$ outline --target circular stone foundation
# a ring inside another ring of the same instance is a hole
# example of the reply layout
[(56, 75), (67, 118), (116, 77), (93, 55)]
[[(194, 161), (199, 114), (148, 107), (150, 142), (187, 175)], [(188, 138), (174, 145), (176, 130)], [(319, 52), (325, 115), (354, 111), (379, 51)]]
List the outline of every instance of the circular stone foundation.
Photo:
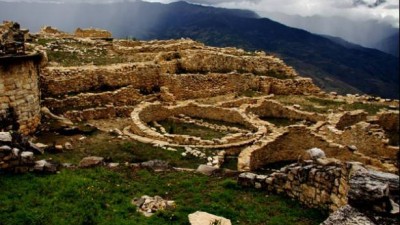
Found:
[[(190, 101), (181, 102), (176, 105), (165, 105), (158, 102), (154, 103), (143, 103), (137, 106), (131, 114), (131, 126), (125, 129), (125, 134), (138, 141), (156, 145), (178, 147), (182, 147), (187, 146), (201, 148), (226, 148), (244, 146), (252, 143), (260, 138), (267, 133), (267, 129), (256, 116), (245, 113), (243, 110), (205, 105), (203, 105)], [(165, 120), (172, 117), (205, 119), (224, 122), (232, 124), (238, 124), (245, 128), (238, 132), (229, 134), (219, 139), (205, 140), (199, 137), (185, 135), (162, 133), (147, 125), (152, 122), (157, 122)]]

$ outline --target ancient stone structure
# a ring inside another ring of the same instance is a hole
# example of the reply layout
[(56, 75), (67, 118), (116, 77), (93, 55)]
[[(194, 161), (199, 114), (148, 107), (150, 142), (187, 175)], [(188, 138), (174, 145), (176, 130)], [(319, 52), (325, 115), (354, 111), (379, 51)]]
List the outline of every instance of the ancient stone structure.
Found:
[[(270, 192), (282, 193), (291, 197), (311, 207), (324, 208), (334, 211), (350, 203), (369, 208), (376, 210), (381, 206), (382, 212), (393, 209), (390, 204), (398, 204), (398, 200), (399, 176), (387, 173), (382, 173), (375, 171), (369, 171), (363, 167), (361, 163), (349, 162), (345, 163), (339, 160), (332, 158), (319, 158), (315, 160), (308, 160), (288, 165), (276, 171), (269, 175), (259, 175), (247, 172), (239, 175), (238, 182), (241, 186), (252, 187)], [(391, 198), (393, 203), (388, 203)]]
[(15, 122), (19, 125), (19, 129), (22, 133), (27, 134), (34, 131), (40, 122), (40, 94), (38, 80), (39, 82), (39, 66), (41, 58), (40, 54), (31, 54), (33, 55), (17, 56), (12, 56), (0, 58), (0, 120), (4, 120), (7, 118), (14, 118)]
[(20, 29), (20, 25), (17, 23), (9, 21), (5, 21), (4, 23), (0, 25), (0, 57), (1, 55), (18, 54), (23, 55), (25, 52), (25, 46), (24, 44), (26, 36), (28, 32), (28, 30), (24, 29)]
[(112, 37), (112, 35), (110, 31), (92, 28), (86, 29), (77, 28), (75, 31), (75, 37), (82, 38), (103, 38), (107, 39)]

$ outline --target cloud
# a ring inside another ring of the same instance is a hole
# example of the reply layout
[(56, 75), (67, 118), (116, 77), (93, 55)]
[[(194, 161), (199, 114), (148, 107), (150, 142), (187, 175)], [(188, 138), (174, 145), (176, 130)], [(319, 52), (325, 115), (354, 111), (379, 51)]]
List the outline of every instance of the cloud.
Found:
[[(273, 12), (278, 12), (292, 15), (311, 16), (315, 15), (332, 16), (339, 16), (355, 20), (362, 20), (375, 19), (381, 21), (388, 22), (397, 27), (399, 27), (399, 0), (185, 0), (188, 2), (197, 4), (210, 5), (220, 7), (247, 9), (252, 10), (263, 16), (268, 16), (268, 13)], [(168, 3), (173, 2), (178, 0), (147, 0), (145, 1)]]
[[(399, 0), (184, 0), (190, 3), (230, 8), (247, 9), (252, 10), (263, 16), (268, 16), (268, 13), (277, 12), (290, 15), (311, 16), (317, 15), (328, 16), (339, 16), (355, 20), (363, 20), (374, 19), (385, 22), (388, 22), (397, 27), (399, 27)], [(127, 1), (136, 1), (134, 0), (7, 0), (10, 1), (24, 1), (47, 2), (60, 2), (71, 3), (80, 2), (101, 3), (105, 3)], [(145, 0), (144, 1), (153, 2), (170, 3), (182, 0)]]

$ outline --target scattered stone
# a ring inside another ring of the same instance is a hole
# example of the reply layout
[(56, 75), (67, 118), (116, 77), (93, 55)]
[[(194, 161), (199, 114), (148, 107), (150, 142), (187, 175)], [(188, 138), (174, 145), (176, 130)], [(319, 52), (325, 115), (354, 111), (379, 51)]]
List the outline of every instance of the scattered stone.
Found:
[(88, 168), (103, 165), (104, 163), (104, 159), (103, 157), (91, 156), (90, 157), (86, 157), (82, 159), (79, 163), (79, 167), (82, 168)]
[(64, 142), (64, 148), (67, 150), (72, 150), (73, 148), (72, 144), (70, 142), (66, 142), (65, 144)]
[(120, 163), (109, 163), (108, 162), (107, 167), (112, 169), (115, 168), (119, 167)]
[(61, 145), (55, 145), (54, 148), (55, 146), (55, 151), (56, 149), (59, 153), (60, 152), (63, 150), (63, 146)]
[(150, 196), (145, 195), (140, 198), (136, 198), (131, 201), (132, 204), (137, 206), (138, 208), (138, 212), (142, 213), (144, 216), (149, 217), (151, 216), (158, 211), (167, 210), (171, 210), (176, 208), (176, 203), (173, 201), (165, 200), (159, 196), (150, 197)]
[(146, 162), (140, 163), (140, 167), (143, 168), (152, 170), (156, 172), (167, 171), (169, 171), (173, 169), (173, 167), (169, 165), (169, 163), (165, 161), (159, 160), (151, 160)]
[(207, 165), (202, 164), (201, 166), (200, 164), (196, 170), (196, 172), (209, 176), (214, 175), (212, 174), (216, 174), (214, 173), (220, 170), (219, 169), (215, 167)]
[(59, 169), (60, 165), (57, 163), (50, 161), (44, 160), (40, 160), (35, 162), (34, 171), (39, 172), (43, 172), (56, 173)]
[(38, 145), (29, 141), (28, 143), (29, 145), (30, 150), (32, 150), (36, 153), (40, 154), (44, 154), (44, 149), (39, 147), (40, 146), (36, 146)]
[(198, 211), (194, 213), (188, 215), (189, 221), (191, 225), (215, 225), (213, 224), (220, 225), (230, 225), (232, 224), (230, 220), (223, 217), (217, 216), (206, 212)]

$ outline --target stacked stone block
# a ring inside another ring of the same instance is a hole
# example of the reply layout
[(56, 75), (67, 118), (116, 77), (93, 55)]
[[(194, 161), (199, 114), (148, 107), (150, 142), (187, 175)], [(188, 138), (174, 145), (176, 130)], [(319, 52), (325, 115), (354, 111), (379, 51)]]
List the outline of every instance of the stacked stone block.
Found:
[(9, 116), (8, 113), (12, 111), (14, 117), (19, 125), (19, 131), (25, 134), (32, 133), (36, 128), (40, 122), (40, 98), (38, 82), (39, 76), (38, 71), (40, 55), (30, 55), (26, 56), (10, 57), (0, 59), (0, 118), (5, 118)]
[(253, 187), (257, 189), (261, 189), (280, 194), (285, 194), (297, 200), (310, 207), (322, 208), (329, 209), (333, 211), (347, 204), (347, 197), (348, 187), (347, 176), (348, 174), (346, 166), (336, 161), (330, 165), (321, 165), (326, 162), (327, 158), (324, 162), (317, 163), (310, 160), (300, 163), (295, 163), (287, 166), (269, 175), (259, 175), (252, 173), (243, 173), (239, 176), (238, 181), (241, 186), (248, 187)]

